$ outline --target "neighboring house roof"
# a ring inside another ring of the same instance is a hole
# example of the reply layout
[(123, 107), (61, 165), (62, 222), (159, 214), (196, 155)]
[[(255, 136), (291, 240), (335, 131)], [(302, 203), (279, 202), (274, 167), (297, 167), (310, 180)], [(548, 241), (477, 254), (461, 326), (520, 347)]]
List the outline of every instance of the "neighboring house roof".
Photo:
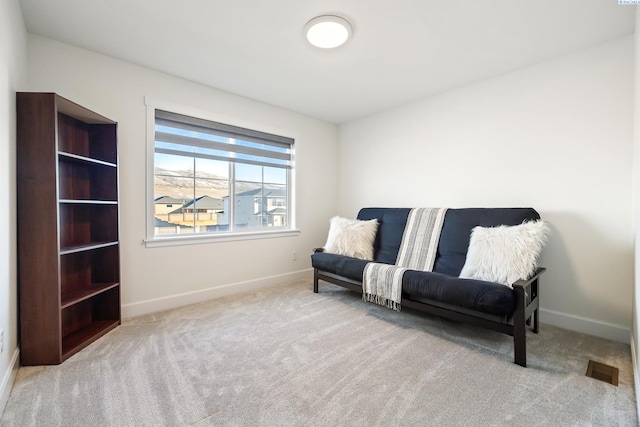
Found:
[(206, 196), (201, 196), (185, 204), (181, 209), (190, 209), (188, 210), (197, 209), (220, 210), (224, 209), (224, 203), (222, 199), (219, 199), (208, 196), (204, 195)]
[[(176, 224), (173, 224), (163, 220), (157, 219), (159, 218), (154, 218), (154, 227), (176, 227)], [(184, 225), (179, 225), (183, 228), (193, 228), (192, 226)]]
[(184, 201), (184, 199), (178, 199), (168, 196), (161, 196), (154, 199), (154, 203), (159, 204), (182, 204)]
[(265, 189), (263, 194), (263, 189), (258, 189), (250, 190), (236, 194), (236, 197), (248, 197), (264, 195), (266, 197), (286, 197), (286, 190), (278, 189)]

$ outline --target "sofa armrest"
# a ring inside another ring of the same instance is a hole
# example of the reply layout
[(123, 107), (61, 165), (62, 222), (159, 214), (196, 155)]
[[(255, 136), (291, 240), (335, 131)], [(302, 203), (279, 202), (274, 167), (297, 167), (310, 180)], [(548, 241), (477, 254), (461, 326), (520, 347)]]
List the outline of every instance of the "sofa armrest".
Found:
[(518, 280), (512, 284), (516, 299), (516, 306), (513, 315), (513, 321), (514, 353), (516, 364), (526, 367), (526, 325), (530, 325), (533, 318), (533, 333), (539, 333), (539, 278), (546, 269), (539, 267), (531, 278), (524, 280)]
[(524, 280), (518, 280), (512, 284), (513, 288), (517, 287), (519, 288), (526, 289), (546, 271), (546, 268), (538, 267), (535, 272), (533, 276), (531, 278)]
[[(512, 287), (517, 296), (521, 301), (517, 302), (522, 304), (522, 308), (527, 310), (527, 318), (530, 316), (529, 312), (538, 307), (539, 285), (539, 278), (546, 269), (539, 267), (536, 270), (533, 276), (526, 280), (519, 280), (513, 283)], [(536, 331), (537, 333), (537, 326)]]
[(320, 248), (313, 248), (313, 253), (315, 253), (324, 252), (324, 248), (322, 247), (318, 247)]

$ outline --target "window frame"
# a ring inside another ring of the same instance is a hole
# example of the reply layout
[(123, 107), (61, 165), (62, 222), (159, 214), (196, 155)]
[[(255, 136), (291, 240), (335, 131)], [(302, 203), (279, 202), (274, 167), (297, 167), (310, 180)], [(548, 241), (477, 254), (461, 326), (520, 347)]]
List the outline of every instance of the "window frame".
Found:
[[(263, 228), (254, 228), (242, 231), (232, 231), (221, 233), (209, 233), (164, 235), (156, 236), (154, 229), (155, 198), (154, 179), (155, 128), (155, 110), (163, 110), (183, 115), (267, 133), (284, 136), (296, 140), (293, 132), (276, 128), (259, 123), (236, 119), (212, 112), (150, 97), (145, 97), (146, 115), (146, 158), (145, 167), (146, 189), (146, 237), (143, 241), (146, 247), (171, 246), (257, 239), (297, 236), (301, 233), (296, 227), (296, 168), (295, 149), (291, 154), (291, 167), (288, 172), (289, 178), (287, 185), (287, 198), (290, 204), (287, 208), (288, 212), (288, 227), (275, 229)], [(230, 198), (234, 192), (234, 185), (230, 189)]]

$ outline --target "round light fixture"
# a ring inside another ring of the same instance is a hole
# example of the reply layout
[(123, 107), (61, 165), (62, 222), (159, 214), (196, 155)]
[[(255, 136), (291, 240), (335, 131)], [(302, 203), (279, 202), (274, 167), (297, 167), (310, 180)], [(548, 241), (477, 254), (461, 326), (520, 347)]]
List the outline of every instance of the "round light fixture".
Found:
[(304, 31), (308, 41), (314, 46), (325, 49), (338, 47), (345, 43), (351, 35), (352, 29), (348, 21), (338, 16), (324, 15), (312, 19), (304, 26)]

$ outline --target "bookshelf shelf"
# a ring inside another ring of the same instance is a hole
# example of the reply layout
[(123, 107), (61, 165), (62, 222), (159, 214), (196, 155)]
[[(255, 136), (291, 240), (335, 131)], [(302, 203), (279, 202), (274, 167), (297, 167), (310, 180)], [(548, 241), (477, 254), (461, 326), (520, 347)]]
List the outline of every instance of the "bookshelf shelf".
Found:
[(66, 293), (61, 295), (61, 308), (64, 309), (78, 303), (104, 292), (119, 286), (119, 283), (107, 283), (105, 284), (92, 284), (90, 288), (83, 289), (71, 292)]

